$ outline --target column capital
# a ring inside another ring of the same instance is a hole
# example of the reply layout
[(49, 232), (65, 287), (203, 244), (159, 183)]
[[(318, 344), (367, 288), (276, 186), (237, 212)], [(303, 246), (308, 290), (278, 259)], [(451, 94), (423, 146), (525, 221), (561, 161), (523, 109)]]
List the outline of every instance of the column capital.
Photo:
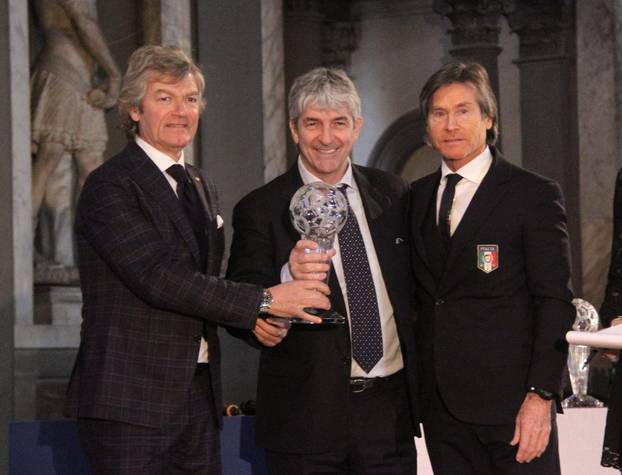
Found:
[(556, 58), (565, 58), (567, 54), (568, 39), (567, 35), (570, 24), (571, 13), (570, 0), (533, 0), (529, 2), (517, 0), (504, 0), (504, 12), (511, 30), (519, 36), (520, 48), (520, 57), (519, 62)]
[(349, 67), (352, 52), (358, 47), (360, 37), (359, 33), (359, 29), (353, 21), (332, 21), (326, 23), (323, 28), (322, 49), (323, 63), (328, 67), (336, 67), (346, 69)]
[(503, 11), (503, 0), (434, 0), (433, 9), (436, 13), (449, 19), (453, 28), (449, 30), (452, 38), (452, 42), (456, 50), (477, 48), (494, 49), (499, 53), (498, 42), (500, 28), (497, 23)]

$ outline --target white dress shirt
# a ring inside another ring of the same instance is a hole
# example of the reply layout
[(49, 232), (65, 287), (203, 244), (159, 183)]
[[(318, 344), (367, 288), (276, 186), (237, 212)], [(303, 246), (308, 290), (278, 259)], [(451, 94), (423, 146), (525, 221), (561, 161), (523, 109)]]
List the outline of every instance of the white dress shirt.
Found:
[[(351, 161), (348, 161), (348, 167), (339, 184), (347, 184), (347, 196), (352, 210), (356, 216), (363, 239), (375, 289), (379, 310), (383, 343), (383, 356), (370, 372), (366, 373), (352, 357), (351, 377), (381, 377), (391, 375), (404, 367), (393, 310), (385, 284), (376, 252), (372, 239), (358, 187), (352, 173)], [(334, 246), (336, 253), (332, 260), (332, 264), (334, 268), (345, 303), (348, 321), (351, 331), (350, 314), (348, 303), (346, 282), (339, 247), (339, 239), (338, 234)], [(304, 184), (321, 181), (306, 169), (300, 157), (297, 162), (300, 175)], [(281, 282), (292, 280), (287, 262), (281, 269)]]
[[(181, 155), (178, 161), (173, 160), (170, 156), (157, 149), (142, 139), (138, 136), (136, 136), (135, 140), (138, 146), (142, 149), (158, 168), (162, 173), (168, 182), (175, 194), (177, 195), (177, 183), (175, 179), (165, 171), (171, 166), (177, 164), (182, 165), (185, 169), (184, 154), (183, 149)], [(208, 363), (208, 346), (206, 341), (202, 336), (197, 363)]]
[(453, 171), (443, 162), (441, 166), (441, 173), (442, 177), (437, 191), (436, 210), (437, 225), (440, 205), (443, 192), (446, 186), (447, 178), (449, 174), (457, 173), (463, 178), (456, 184), (454, 201), (451, 209), (450, 218), (450, 234), (453, 235), (483, 179), (489, 170), (492, 163), (492, 154), (487, 146), (482, 153), (455, 172)]

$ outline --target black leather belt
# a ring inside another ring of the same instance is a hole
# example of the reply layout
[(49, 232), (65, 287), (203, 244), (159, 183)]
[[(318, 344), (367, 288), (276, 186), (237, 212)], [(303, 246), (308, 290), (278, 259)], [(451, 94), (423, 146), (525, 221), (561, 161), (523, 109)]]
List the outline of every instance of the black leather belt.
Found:
[(393, 374), (385, 377), (365, 378), (350, 378), (350, 389), (352, 393), (361, 393), (370, 388), (383, 386), (389, 383), (395, 382), (397, 380), (402, 377), (403, 369)]

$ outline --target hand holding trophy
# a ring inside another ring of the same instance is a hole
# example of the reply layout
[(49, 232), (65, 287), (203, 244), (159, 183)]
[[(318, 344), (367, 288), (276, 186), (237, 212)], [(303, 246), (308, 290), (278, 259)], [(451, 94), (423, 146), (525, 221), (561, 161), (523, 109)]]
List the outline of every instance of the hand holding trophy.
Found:
[[(336, 235), (341, 230), (348, 216), (348, 203), (342, 192), (334, 186), (321, 182), (314, 182), (303, 186), (295, 193), (290, 202), (290, 216), (293, 225), (300, 234), (302, 239), (312, 241), (317, 244), (317, 248), (305, 250), (309, 252), (326, 253), (332, 249)], [(324, 323), (338, 323), (342, 325), (345, 321), (345, 317), (332, 310), (307, 309), (307, 312), (321, 317)], [(293, 318), (291, 323), (310, 323), (303, 320)], [(329, 270), (324, 281), (328, 283)]]

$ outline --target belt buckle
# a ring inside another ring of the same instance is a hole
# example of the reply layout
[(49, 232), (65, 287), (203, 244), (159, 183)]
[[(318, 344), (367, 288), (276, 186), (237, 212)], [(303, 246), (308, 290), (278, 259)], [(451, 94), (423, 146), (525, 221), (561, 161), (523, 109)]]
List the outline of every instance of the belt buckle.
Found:
[(368, 385), (368, 381), (364, 378), (354, 378), (350, 379), (350, 388), (352, 393), (360, 393), (364, 391), (369, 387)]

